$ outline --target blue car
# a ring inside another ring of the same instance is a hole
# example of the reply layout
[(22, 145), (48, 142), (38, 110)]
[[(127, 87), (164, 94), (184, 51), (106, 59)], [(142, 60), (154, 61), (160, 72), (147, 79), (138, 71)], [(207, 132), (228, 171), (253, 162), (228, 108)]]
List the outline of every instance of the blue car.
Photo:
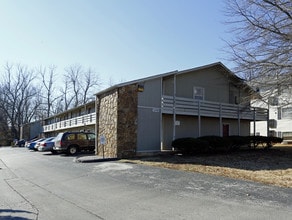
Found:
[(30, 142), (27, 146), (28, 149), (33, 150), (38, 150), (36, 149), (35, 149), (35, 145), (39, 142), (43, 141), (45, 138), (40, 138), (42, 139), (33, 140), (35, 141)]

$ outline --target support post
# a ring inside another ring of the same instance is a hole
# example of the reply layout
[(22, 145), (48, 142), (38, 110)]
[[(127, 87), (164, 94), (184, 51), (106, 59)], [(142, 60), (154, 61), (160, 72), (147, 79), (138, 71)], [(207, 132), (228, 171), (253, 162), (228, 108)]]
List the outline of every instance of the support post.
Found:
[(269, 106), (268, 104), (267, 115), (267, 137), (270, 136), (269, 131)]
[(254, 106), (253, 111), (253, 118), (254, 126), (253, 130), (255, 130), (253, 132), (255, 137), (256, 135), (256, 110)]
[(201, 135), (201, 102), (199, 99), (198, 104), (198, 134), (200, 138)]
[(240, 124), (241, 120), (240, 122), (240, 108), (238, 105), (238, 136), (240, 136), (241, 131)]
[(173, 90), (173, 140), (177, 139), (176, 138), (176, 74), (174, 74)]
[(223, 129), (222, 116), (222, 105), (220, 102), (219, 111), (219, 122), (220, 120), (219, 125), (220, 123), (219, 128), (219, 132), (220, 134), (218, 135), (222, 137), (223, 136), (222, 127)]

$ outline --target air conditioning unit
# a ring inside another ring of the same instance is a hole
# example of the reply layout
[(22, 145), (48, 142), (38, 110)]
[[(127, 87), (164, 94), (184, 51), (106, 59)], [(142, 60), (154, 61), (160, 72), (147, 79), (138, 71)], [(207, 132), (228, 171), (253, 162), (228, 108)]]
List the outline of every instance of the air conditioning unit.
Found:
[(273, 119), (270, 119), (269, 122), (269, 128), (275, 128), (273, 129), (277, 128), (277, 120)]

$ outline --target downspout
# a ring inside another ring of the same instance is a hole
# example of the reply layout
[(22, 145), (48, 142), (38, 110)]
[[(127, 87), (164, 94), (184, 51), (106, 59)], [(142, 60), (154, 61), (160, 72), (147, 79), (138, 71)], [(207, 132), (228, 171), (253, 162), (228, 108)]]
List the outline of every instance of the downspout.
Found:
[(95, 107), (95, 112), (96, 116), (95, 119), (96, 117), (95, 128), (95, 136), (96, 134), (95, 143), (95, 154), (98, 155), (98, 143), (99, 137), (98, 139), (99, 135), (98, 133), (99, 119), (99, 112), (98, 108), (99, 104), (98, 102), (99, 102), (98, 96), (96, 94)]
[(198, 100), (198, 129), (199, 129), (198, 134), (199, 138), (201, 135), (201, 102), (202, 101)]
[(162, 108), (162, 104), (163, 88), (163, 79), (161, 76), (160, 83), (161, 83), (160, 96), (161, 103), (160, 110), (160, 148), (162, 152), (163, 149), (163, 121)]
[(220, 132), (219, 136), (222, 137), (223, 135), (222, 129), (223, 129), (222, 114), (222, 105), (220, 102), (220, 106), (218, 107), (220, 107), (219, 112), (219, 122), (220, 120), (219, 124), (220, 122), (219, 129), (219, 134)]
[(269, 115), (270, 109), (269, 111), (270, 107), (268, 102), (267, 116), (267, 137), (270, 136), (269, 129)]
[(238, 104), (238, 136), (240, 136), (241, 130), (240, 125), (241, 127), (241, 124), (240, 121), (241, 123), (240, 118), (240, 108)]
[(174, 74), (173, 90), (173, 140), (177, 139), (176, 138), (176, 74)]
[(256, 136), (256, 109), (257, 108), (253, 107), (253, 120), (254, 124), (253, 129), (254, 136)]

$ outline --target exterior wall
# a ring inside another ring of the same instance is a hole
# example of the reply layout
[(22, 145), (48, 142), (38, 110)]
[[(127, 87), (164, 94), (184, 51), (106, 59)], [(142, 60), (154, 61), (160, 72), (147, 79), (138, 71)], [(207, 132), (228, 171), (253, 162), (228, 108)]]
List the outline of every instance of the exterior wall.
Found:
[[(116, 158), (118, 156), (117, 147), (117, 129), (118, 123), (117, 125), (118, 119), (118, 90), (116, 89), (101, 95), (98, 100), (96, 112), (97, 112), (97, 122), (96, 124), (97, 128), (96, 143), (97, 149), (96, 153), (101, 156), (108, 157)], [(105, 138), (105, 144), (100, 144), (100, 140), (101, 136)]]
[[(198, 129), (198, 121), (197, 117), (187, 116), (177, 115), (176, 118), (177, 124), (176, 126), (175, 139), (179, 138), (190, 137), (197, 137), (199, 136)], [(163, 144), (162, 149), (165, 150), (170, 150), (172, 149), (171, 145), (173, 138), (173, 116), (168, 114), (164, 114), (163, 117), (163, 125), (162, 123), (163, 129)]]
[[(124, 86), (113, 90), (101, 95), (97, 101), (97, 107), (96, 111), (98, 120), (96, 124), (97, 136), (96, 143), (97, 149), (96, 154), (108, 158), (120, 158), (131, 157), (136, 155), (137, 138), (137, 104), (138, 100), (137, 95), (137, 84), (132, 85)], [(101, 137), (103, 137), (106, 143), (101, 143)]]
[(117, 125), (117, 158), (131, 157), (136, 154), (137, 138), (137, 104), (138, 100), (137, 89), (137, 85), (135, 84), (119, 88), (118, 93)]
[[(229, 80), (226, 75), (220, 69), (216, 68), (207, 68), (207, 69), (190, 72), (184, 74), (180, 74), (176, 76), (176, 84), (177, 82), (176, 91), (176, 96), (181, 97), (189, 98), (193, 98), (193, 91), (194, 87), (200, 87), (204, 88), (205, 92), (205, 99), (203, 100), (225, 103), (238, 104), (234, 102), (236, 98), (239, 103), (243, 97), (247, 95), (243, 90), (239, 88), (233, 83), (231, 79)], [(174, 83), (173, 76), (165, 78), (163, 85), (163, 94), (171, 96), (173, 95), (173, 81)]]
[(161, 103), (161, 79), (159, 78), (157, 79), (148, 81), (143, 83), (144, 88), (143, 92), (138, 92), (138, 131), (137, 138), (138, 136), (137, 150), (138, 152), (157, 151), (161, 151), (160, 136), (160, 127), (161, 115), (160, 111)]
[[(199, 137), (198, 126), (199, 128), (198, 121), (198, 117), (192, 116), (188, 116), (176, 115), (176, 124), (175, 139), (179, 138), (190, 137), (195, 137), (193, 138)], [(201, 117), (201, 136), (214, 135), (219, 136), (223, 136), (220, 133), (220, 127), (219, 118), (213, 118)], [(173, 139), (173, 115), (164, 114), (163, 117), (163, 150), (171, 150), (171, 143)], [(222, 118), (222, 124), (229, 124), (229, 135), (235, 135), (248, 136), (250, 129), (250, 122), (246, 120), (240, 120), (240, 135), (239, 133), (238, 124), (238, 120), (226, 119)]]
[[(249, 121), (254, 119), (253, 111), (247, 106), (241, 106), (236, 105), (247, 93), (237, 84), (241, 82), (234, 77), (224, 68), (220, 65), (192, 71), (178, 72), (178, 74), (162, 75), (155, 77), (151, 77), (144, 80), (136, 81), (131, 84), (121, 84), (97, 94), (96, 107), (96, 153), (101, 156), (119, 158), (135, 156), (138, 153), (154, 152), (164, 150), (171, 150), (171, 143), (173, 139), (184, 137), (194, 137), (210, 135), (216, 135), (221, 136), (229, 125), (229, 131), (227, 135), (249, 135)], [(204, 88), (204, 101), (200, 102), (194, 99), (194, 87), (200, 87)], [(266, 119), (266, 111), (264, 111), (261, 119), (259, 111), (258, 120)], [(173, 127), (173, 112), (175, 111), (176, 122), (175, 129)], [(199, 118), (201, 119), (200, 128), (201, 128), (199, 133)], [(239, 122), (238, 118), (239, 116), (243, 118)]]
[[(283, 137), (283, 132), (285, 137), (285, 133), (292, 133), (292, 125), (291, 127), (292, 122), (292, 118), (283, 118), (279, 119), (278, 116), (282, 113), (278, 112), (282, 110), (277, 107), (278, 106), (267, 106), (266, 104), (266, 107), (269, 107), (269, 119), (271, 120), (275, 120), (276, 122), (276, 126), (272, 126), (269, 128), (270, 134), (268, 134), (268, 130), (267, 126), (268, 126), (267, 122), (259, 121), (261, 122), (256, 122), (256, 135), (266, 136), (270, 135), (271, 136)], [(254, 125), (252, 122), (251, 125), (250, 132), (253, 133), (254, 133)], [(290, 139), (291, 141), (291, 137), (286, 139)]]
[[(207, 101), (219, 103), (236, 104), (242, 103), (247, 104), (248, 98), (243, 98), (248, 96), (248, 92), (243, 89), (226, 70), (216, 66), (214, 67), (182, 73), (175, 76), (168, 76), (163, 79), (163, 95), (170, 96), (174, 96), (174, 92), (176, 97), (194, 99), (194, 87), (199, 87), (204, 88), (204, 100)], [(223, 136), (223, 125), (229, 126), (229, 133), (226, 135), (240, 135), (244, 136), (249, 135), (250, 129), (250, 120), (240, 120), (240, 122), (236, 119), (229, 119), (222, 117), (222, 123), (220, 123), (220, 117), (215, 115), (211, 116), (212, 109), (208, 110), (211, 117), (205, 117), (201, 116), (201, 130), (199, 135), (199, 125), (198, 116), (194, 115), (187, 115), (187, 106), (186, 110), (182, 107), (181, 111), (186, 111), (184, 116), (178, 113), (179, 109), (180, 108), (176, 107), (176, 119), (175, 134), (174, 134), (172, 109), (168, 112), (164, 112), (162, 119), (163, 142), (162, 150), (171, 150), (171, 143), (173, 139), (185, 137), (195, 137), (211, 135)], [(174, 104), (166, 102), (166, 105), (174, 105)], [(174, 84), (176, 81), (176, 86), (174, 89)], [(178, 105), (183, 105), (179, 103)]]
[(38, 137), (40, 137), (42, 134), (43, 130), (42, 126), (42, 122), (40, 121), (36, 121), (34, 122), (33, 122), (23, 125), (21, 129), (22, 129), (20, 136), (20, 139), (23, 139), (21, 138), (28, 140)]

